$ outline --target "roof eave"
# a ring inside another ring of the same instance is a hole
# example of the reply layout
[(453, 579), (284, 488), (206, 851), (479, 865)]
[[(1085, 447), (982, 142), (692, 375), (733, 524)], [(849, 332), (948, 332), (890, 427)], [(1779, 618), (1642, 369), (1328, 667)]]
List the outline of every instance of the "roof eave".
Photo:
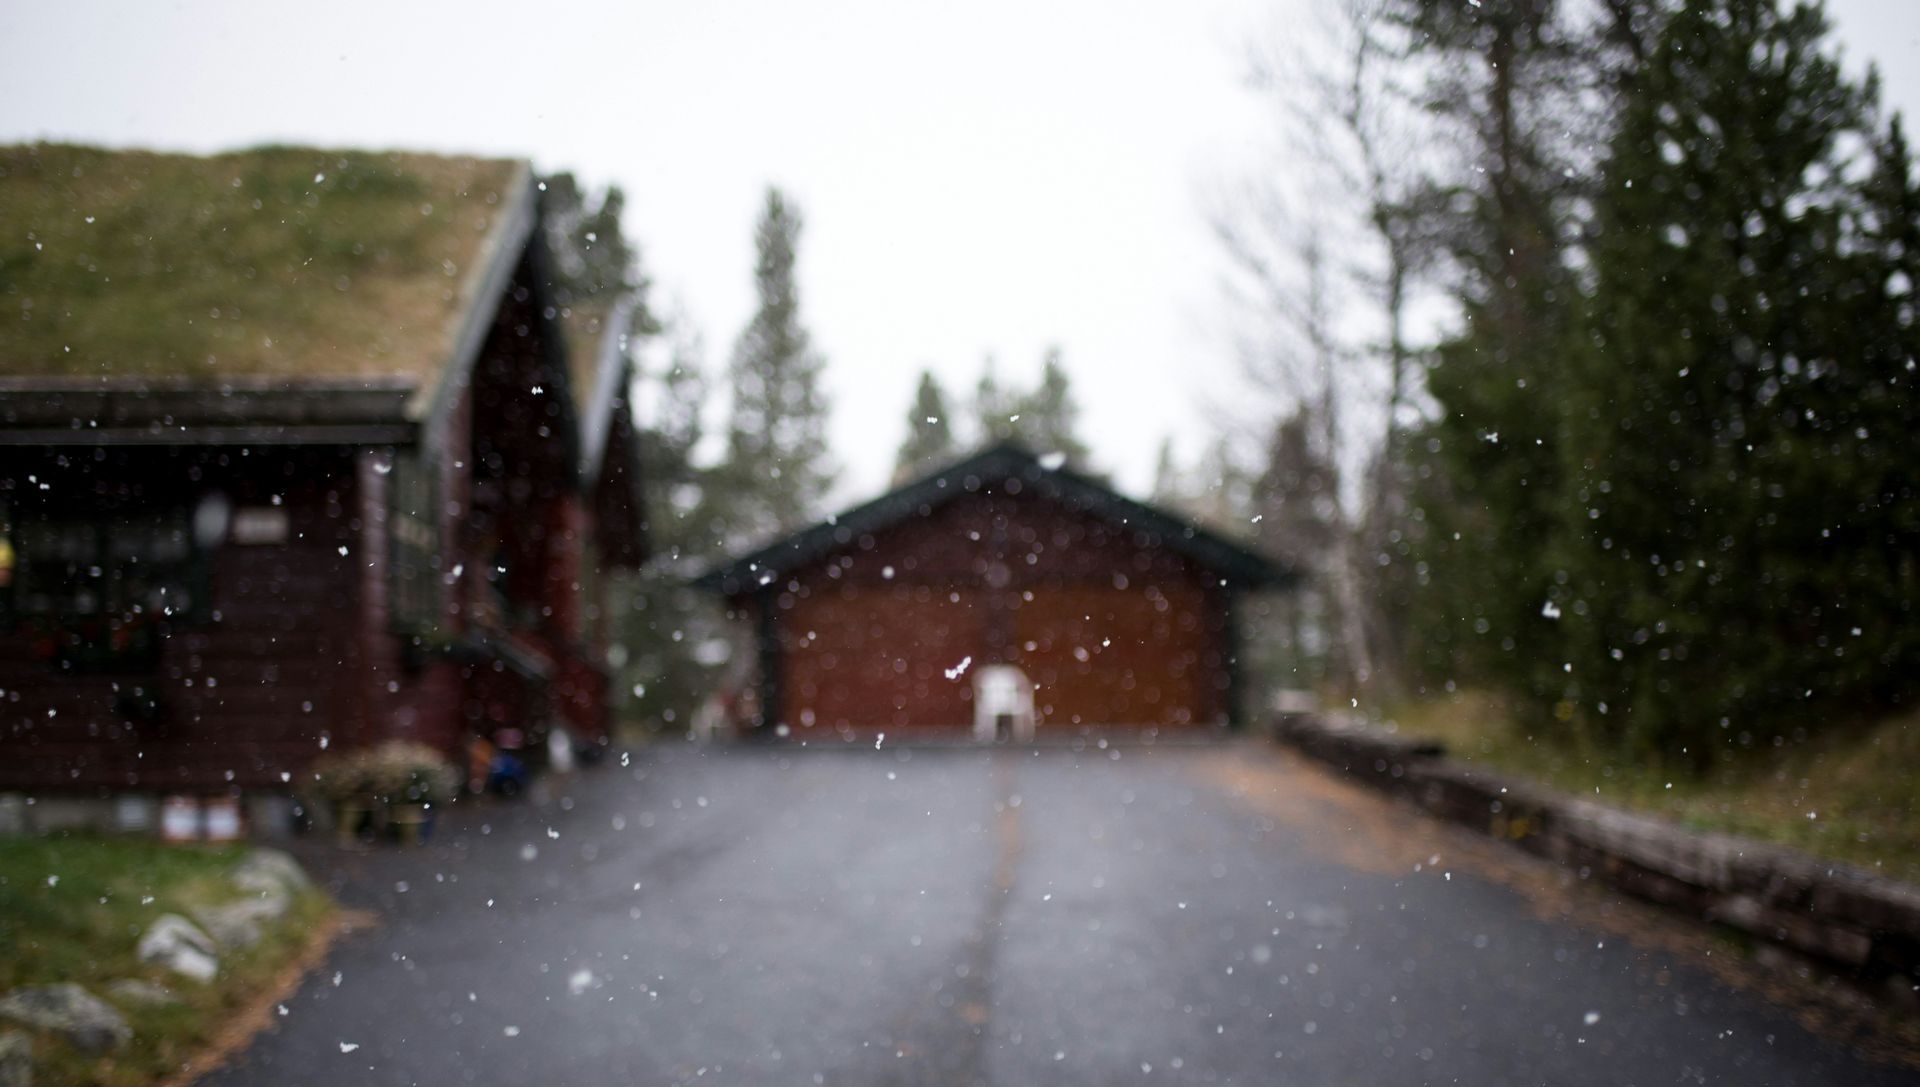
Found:
[(291, 381), (280, 379), (237, 379), (214, 384), (192, 379), (83, 379), (34, 377), (0, 379), (0, 445), (270, 444), (411, 444), (418, 429), (404, 414), (412, 385), (397, 380)]
[(734, 598), (845, 546), (841, 532), (851, 536), (896, 524), (921, 506), (942, 505), (993, 481), (1017, 476), (1055, 499), (1129, 525), (1156, 536), (1221, 577), (1223, 586), (1232, 589), (1285, 588), (1300, 582), (1298, 571), (1169, 513), (1115, 492), (1111, 488), (1063, 467), (1048, 468), (1032, 452), (1013, 442), (1004, 442), (932, 472), (844, 513), (769, 543), (740, 558), (718, 565), (692, 580), (694, 587)]
[(530, 162), (522, 160), (501, 196), (502, 209), (481, 251), (478, 271), (463, 282), (449, 353), (436, 382), (417, 389), (407, 408), (408, 417), (420, 421), (427, 447), (437, 449), (457, 404), (470, 384), (473, 367), (487, 341), (501, 297), (507, 289), (533, 235), (538, 221), (537, 185)]
[(605, 322), (603, 332), (595, 349), (594, 386), (589, 392), (586, 415), (581, 421), (581, 477), (588, 480), (597, 480), (613, 428), (613, 413), (625, 400), (622, 388), (628, 378), (630, 367), (625, 329), (638, 302), (638, 296), (630, 291), (617, 300)]

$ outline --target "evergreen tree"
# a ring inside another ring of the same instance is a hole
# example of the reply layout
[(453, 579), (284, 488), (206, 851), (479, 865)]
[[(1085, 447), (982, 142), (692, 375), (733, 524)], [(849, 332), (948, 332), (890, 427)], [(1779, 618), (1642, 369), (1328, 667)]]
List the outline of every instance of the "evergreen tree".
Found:
[(1851, 146), (1874, 146), (1868, 97), (1847, 82), (1823, 47), (1826, 23), (1816, 7), (1781, 10), (1773, 0), (1713, 0), (1673, 15), (1633, 88), (1610, 146), (1591, 248), (1594, 282), (1588, 343), (1552, 396), (1561, 410), (1537, 414), (1559, 427), (1560, 489), (1546, 555), (1554, 576), (1536, 607), (1563, 662), (1555, 708), (1639, 749), (1701, 764), (1743, 731), (1798, 715), (1809, 700), (1859, 704), (1916, 673), (1910, 622), (1913, 544), (1910, 477), (1895, 458), (1912, 429), (1908, 367), (1916, 346), (1906, 300), (1887, 291), (1906, 253), (1899, 241), (1876, 246), (1876, 228), (1911, 234), (1913, 190), (1896, 131), (1880, 141), (1882, 168), (1864, 192), (1849, 181)]
[(623, 295), (636, 298), (627, 327), (630, 352), (637, 356), (635, 384), (647, 392), (638, 398), (652, 408), (637, 429), (647, 508), (646, 525), (654, 560), (637, 571), (623, 571), (599, 583), (612, 634), (611, 660), (619, 679), (612, 695), (621, 720), (651, 727), (682, 727), (708, 688), (710, 671), (695, 658), (696, 647), (711, 642), (721, 627), (712, 601), (695, 594), (683, 583), (688, 557), (704, 553), (697, 517), (703, 473), (694, 465), (693, 452), (700, 439), (706, 386), (701, 371), (698, 340), (684, 320), (674, 322), (670, 362), (658, 369), (644, 363), (643, 340), (668, 330), (649, 307), (650, 283), (641, 266), (639, 248), (623, 232), (624, 194), (613, 186), (595, 198), (564, 172), (542, 181), (541, 209), (554, 301), (574, 315), (605, 315)]
[(1172, 439), (1170, 435), (1163, 437), (1157, 453), (1152, 494), (1153, 503), (1169, 509), (1184, 509), (1187, 497), (1182, 476), (1174, 457)]
[(812, 347), (800, 317), (795, 258), (803, 220), (778, 189), (769, 189), (756, 231), (755, 285), (758, 304), (753, 318), (736, 343), (730, 367), (732, 402), (725, 463), (717, 470), (716, 520), (728, 540), (741, 543), (796, 529), (814, 516), (833, 479), (826, 432), (828, 407), (819, 384), (824, 362)]
[(1271, 643), (1264, 656), (1255, 656), (1270, 686), (1313, 687), (1341, 674), (1334, 654), (1343, 634), (1335, 592), (1344, 556), (1341, 537), (1345, 530), (1337, 503), (1338, 469), (1323, 447), (1324, 426), (1302, 407), (1277, 424), (1267, 444), (1265, 461), (1252, 489), (1252, 524), (1255, 539), (1261, 549), (1288, 562), (1308, 575), (1301, 589), (1284, 597), (1263, 601), (1250, 615), (1262, 636), (1253, 643)]
[(1254, 514), (1260, 518), (1256, 538), (1268, 550), (1308, 569), (1321, 569), (1331, 563), (1338, 534), (1343, 531), (1338, 514), (1335, 493), (1339, 485), (1338, 470), (1317, 439), (1321, 429), (1308, 410), (1298, 409), (1274, 429), (1266, 450), (1266, 461), (1253, 489)]
[(976, 385), (973, 406), (975, 421), (981, 444), (1010, 440), (1016, 436), (1020, 409), (1017, 397), (1001, 389), (997, 376), (995, 360), (989, 355), (983, 365), (982, 375)]
[(1056, 347), (1048, 350), (1044, 360), (1041, 379), (1037, 387), (1020, 401), (1020, 419), (1015, 435), (1038, 453), (1062, 453), (1070, 465), (1084, 466), (1089, 451), (1077, 434), (1080, 409), (1071, 389), (1069, 377), (1062, 363), (1060, 350)]
[(708, 658), (709, 646), (724, 645), (728, 629), (715, 599), (688, 586), (686, 576), (717, 554), (717, 540), (705, 517), (708, 475), (695, 462), (695, 451), (702, 438), (707, 385), (701, 359), (701, 340), (682, 317), (666, 322), (672, 349), (660, 365), (643, 368), (639, 377), (648, 411), (641, 437), (652, 561), (625, 579), (610, 601), (619, 634), (620, 681), (616, 693), (628, 717), (657, 728), (676, 730), (686, 727), (713, 685), (716, 662)]
[(1196, 466), (1188, 485), (1188, 493), (1179, 506), (1190, 517), (1232, 536), (1245, 537), (1257, 533), (1259, 522), (1253, 521), (1258, 481), (1235, 454), (1232, 443), (1222, 434), (1212, 441)]
[(896, 482), (916, 477), (951, 460), (955, 453), (955, 445), (945, 392), (931, 371), (923, 370), (916, 391), (914, 401), (907, 415), (908, 434), (898, 453), (894, 475)]
[(686, 557), (703, 558), (714, 554), (719, 541), (701, 516), (705, 506), (706, 473), (695, 461), (696, 450), (705, 435), (704, 416), (709, 388), (702, 363), (703, 341), (682, 316), (666, 322), (665, 332), (670, 343), (668, 357), (657, 367), (643, 369), (638, 380), (649, 389), (645, 400), (651, 409), (641, 434), (653, 552), (676, 562)]
[(1032, 390), (1023, 392), (1001, 388), (990, 356), (975, 391), (974, 412), (982, 443), (1015, 440), (1039, 454), (1060, 453), (1069, 464), (1084, 468), (1090, 452), (1077, 435), (1079, 408), (1058, 348), (1050, 348), (1045, 356), (1040, 383)]
[(639, 295), (628, 330), (636, 337), (652, 336), (663, 328), (648, 305), (651, 282), (642, 269), (639, 248), (625, 236), (621, 221), (626, 196), (618, 185), (605, 189), (596, 206), (571, 173), (562, 172), (541, 180), (541, 215), (546, 234), (555, 301), (564, 306), (611, 306), (618, 296), (631, 292)]
[(1450, 184), (1424, 203), (1442, 218), (1432, 232), (1444, 245), (1465, 320), (1460, 334), (1439, 346), (1426, 380), (1439, 409), (1434, 425), (1457, 500), (1465, 504), (1485, 547), (1476, 557), (1458, 550), (1423, 557), (1440, 568), (1436, 576), (1472, 587), (1474, 638), (1460, 642), (1472, 671), (1524, 689), (1551, 690), (1556, 664), (1533, 652), (1540, 600), (1551, 577), (1537, 546), (1553, 521), (1560, 459), (1550, 405), (1568, 343), (1576, 288), (1565, 254), (1579, 194), (1567, 144), (1557, 137), (1574, 124), (1565, 86), (1578, 82), (1574, 65), (1583, 52), (1570, 39), (1556, 0), (1489, 0), (1472, 6), (1444, 0), (1406, 0), (1402, 8), (1423, 61), (1433, 66), (1427, 93), (1430, 108), (1467, 151)]

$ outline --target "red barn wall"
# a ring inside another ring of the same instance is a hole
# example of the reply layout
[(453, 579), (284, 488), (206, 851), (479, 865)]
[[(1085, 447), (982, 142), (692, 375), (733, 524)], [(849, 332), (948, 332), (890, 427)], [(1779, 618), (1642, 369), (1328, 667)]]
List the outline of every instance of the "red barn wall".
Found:
[[(1227, 611), (1217, 579), (1132, 529), (1008, 486), (1009, 493), (974, 493), (875, 535), (845, 539), (842, 550), (791, 577), (773, 597), (779, 627), (781, 719), (800, 735), (815, 728), (855, 731), (971, 728), (973, 670), (990, 663), (1017, 664), (1036, 685), (1036, 709), (1041, 729), (1110, 726), (1190, 727), (1217, 724), (1228, 717)], [(965, 673), (947, 675), (970, 658)]]

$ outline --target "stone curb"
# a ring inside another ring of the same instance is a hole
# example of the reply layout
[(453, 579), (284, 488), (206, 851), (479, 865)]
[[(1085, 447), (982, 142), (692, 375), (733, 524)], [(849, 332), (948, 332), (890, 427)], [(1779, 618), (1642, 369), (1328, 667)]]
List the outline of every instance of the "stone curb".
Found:
[(1920, 888), (1790, 850), (1728, 835), (1692, 832), (1666, 821), (1587, 801), (1449, 761), (1441, 745), (1409, 741), (1370, 727), (1304, 715), (1287, 715), (1274, 723), (1277, 740), (1365, 784), (1400, 797), (1433, 814), (1546, 857), (1625, 892), (1814, 957), (1866, 977), (1920, 979)]

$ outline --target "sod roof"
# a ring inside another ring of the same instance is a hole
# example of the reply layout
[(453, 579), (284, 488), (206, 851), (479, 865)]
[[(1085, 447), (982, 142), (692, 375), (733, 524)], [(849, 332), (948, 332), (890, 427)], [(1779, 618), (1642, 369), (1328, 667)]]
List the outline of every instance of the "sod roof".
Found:
[(96, 381), (349, 383), (362, 381), (423, 387), (434, 384), (454, 353), (464, 311), (474, 305), (492, 240), (528, 178), (524, 162), (400, 153), (269, 147), (205, 157), (40, 144), (0, 147), (0, 378)]

